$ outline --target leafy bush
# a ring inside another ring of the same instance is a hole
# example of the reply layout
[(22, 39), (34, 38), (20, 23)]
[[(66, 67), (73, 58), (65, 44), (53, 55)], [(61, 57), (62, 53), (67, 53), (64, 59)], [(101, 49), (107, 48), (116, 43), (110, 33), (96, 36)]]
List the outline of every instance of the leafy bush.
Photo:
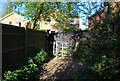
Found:
[(115, 79), (115, 77), (118, 72), (117, 66), (118, 64), (118, 60), (117, 59), (112, 57), (108, 58), (104, 55), (103, 54), (101, 61), (93, 66), (91, 66), (91, 69), (94, 70), (94, 71), (100, 73), (98, 74), (102, 76), (102, 79)]
[(35, 74), (38, 70), (38, 69), (37, 65), (33, 63), (33, 59), (31, 59), (28, 61), (28, 65), (26, 65), (22, 67), (18, 70), (12, 71), (7, 71), (4, 75), (4, 76), (6, 79), (7, 80), (14, 80), (12, 81), (17, 80), (26, 80), (34, 78), (32, 76), (36, 75)]
[(120, 54), (119, 56), (120, 52), (120, 41), (119, 43), (120, 37), (120, 33), (118, 33), (116, 29), (120, 24), (120, 23), (115, 23), (117, 20), (117, 22), (119, 21), (117, 17), (120, 17), (120, 16), (117, 16), (116, 18), (108, 20), (110, 21), (105, 24), (96, 25), (94, 29), (93, 28), (91, 32), (92, 40), (90, 43), (91, 52), (94, 54), (95, 57), (95, 54), (97, 54), (96, 57), (93, 58), (98, 59), (99, 59), (97, 64), (96, 64), (93, 66), (92, 67), (93, 70), (99, 73), (100, 76), (103, 76), (100, 78), (105, 79), (112, 79), (116, 80), (116, 79), (120, 79), (120, 78), (118, 78), (119, 76), (119, 65), (120, 61), (119, 63)]
[[(101, 79), (109, 79), (120, 80), (120, 74), (119, 76), (120, 69), (119, 71), (120, 63), (120, 40), (119, 42), (120, 38), (120, 31), (119, 33), (120, 29), (119, 27), (120, 25), (120, 15), (116, 16), (118, 17), (112, 18), (107, 18), (103, 21), (107, 21), (106, 23), (102, 24), (97, 24), (94, 28), (89, 31), (91, 35), (91, 39), (90, 39), (88, 44), (87, 46), (85, 45), (78, 47), (78, 51), (77, 51), (78, 53), (77, 54), (79, 58), (85, 60), (83, 61), (87, 61), (90, 58), (95, 59), (94, 61), (98, 64), (93, 64), (95, 65), (91, 66), (91, 69), (99, 74)], [(116, 23), (117, 22), (119, 23)]]
[(45, 51), (42, 50), (38, 53), (37, 54), (35, 57), (32, 58), (31, 56), (29, 59), (26, 63), (27, 64), (21, 67), (21, 68), (14, 71), (6, 71), (4, 75), (5, 79), (5, 81), (7, 80), (10, 81), (8, 80), (13, 81), (21, 80), (19, 81), (24, 80), (29, 80), (34, 79), (36, 74), (38, 70), (38, 65), (36, 64), (41, 64), (42, 63), (46, 60), (48, 55), (47, 54)]
[[(83, 62), (88, 62), (90, 59), (89, 49), (87, 47), (83, 46), (79, 47), (78, 47), (76, 51), (76, 54), (75, 54), (77, 58), (78, 58)], [(87, 51), (86, 52), (86, 50), (87, 50)]]
[(40, 64), (44, 62), (46, 60), (47, 60), (48, 55), (47, 54), (45, 51), (42, 50), (38, 53), (37, 54), (34, 58), (35, 62), (35, 63)]
[(76, 31), (75, 30), (75, 29), (71, 27), (65, 27), (63, 31), (64, 32)]
[(82, 29), (77, 29), (73, 27), (65, 27), (63, 31), (61, 32), (69, 32), (76, 31), (80, 31)]

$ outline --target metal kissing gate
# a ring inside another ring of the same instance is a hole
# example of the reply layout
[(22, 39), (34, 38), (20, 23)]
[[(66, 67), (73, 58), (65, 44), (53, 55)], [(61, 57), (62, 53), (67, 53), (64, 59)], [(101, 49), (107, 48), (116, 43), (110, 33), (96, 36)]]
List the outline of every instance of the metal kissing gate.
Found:
[(55, 41), (53, 43), (53, 54), (56, 56), (72, 56), (74, 52), (74, 50), (73, 50), (75, 46), (75, 39), (74, 41), (75, 36), (74, 32), (65, 32), (63, 33), (58, 33), (58, 34), (54, 36)]
[(75, 50), (74, 48), (78, 46), (76, 45), (80, 45), (81, 41), (79, 40), (83, 37), (84, 38), (89, 38), (90, 40), (90, 36), (88, 31), (81, 31), (83, 30), (80, 31), (66, 32), (59, 33), (55, 35), (54, 34), (54, 39), (55, 41), (53, 43), (53, 54), (56, 56), (72, 56)]

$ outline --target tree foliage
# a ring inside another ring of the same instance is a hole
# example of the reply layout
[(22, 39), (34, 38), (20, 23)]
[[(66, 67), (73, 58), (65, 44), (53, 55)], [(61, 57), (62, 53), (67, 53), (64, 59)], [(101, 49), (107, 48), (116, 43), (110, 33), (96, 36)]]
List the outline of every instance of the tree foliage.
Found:
[[(49, 16), (54, 17), (52, 18), (56, 18), (58, 17), (64, 20), (67, 16), (72, 17), (70, 16), (77, 15), (78, 15), (75, 9), (73, 9), (72, 2), (8, 2), (6, 8), (6, 14), (8, 14), (13, 11), (14, 11), (24, 16), (28, 19), (34, 22), (33, 28), (35, 29), (36, 27), (36, 23), (40, 20), (44, 20)], [(60, 16), (62, 15), (57, 13), (61, 12), (64, 16)], [(51, 13), (54, 13), (52, 12), (56, 13), (54, 14), (52, 16)], [(60, 11), (59, 12), (55, 12), (55, 11), (56, 10)], [(59, 14), (57, 15), (55, 16), (55, 14), (56, 14)]]
[[(86, 24), (88, 22), (88, 18), (94, 14), (95, 13), (99, 15), (100, 16), (97, 12), (101, 10), (102, 8), (103, 10), (103, 2), (95, 2), (90, 1), (86, 2), (78, 2), (74, 3), (74, 7), (77, 11), (84, 22), (85, 20)], [(97, 21), (95, 21), (92, 19), (95, 23)], [(84, 25), (89, 26), (87, 24)]]

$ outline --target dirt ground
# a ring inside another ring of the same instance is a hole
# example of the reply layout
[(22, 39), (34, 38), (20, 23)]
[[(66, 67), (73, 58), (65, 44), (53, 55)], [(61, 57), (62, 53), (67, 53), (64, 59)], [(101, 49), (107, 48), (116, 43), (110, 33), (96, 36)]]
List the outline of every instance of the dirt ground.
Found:
[(81, 60), (70, 58), (56, 57), (55, 57), (47, 63), (44, 64), (42, 68), (43, 68), (43, 70), (40, 74), (38, 78), (39, 78), (39, 81), (59, 81), (57, 80), (61, 81), (59, 80), (63, 81), (64, 80), (69, 81), (73, 81), (73, 78), (72, 77), (74, 73), (80, 73), (87, 74), (85, 73), (89, 74), (90, 73), (89, 66), (88, 64), (83, 64), (79, 61)]

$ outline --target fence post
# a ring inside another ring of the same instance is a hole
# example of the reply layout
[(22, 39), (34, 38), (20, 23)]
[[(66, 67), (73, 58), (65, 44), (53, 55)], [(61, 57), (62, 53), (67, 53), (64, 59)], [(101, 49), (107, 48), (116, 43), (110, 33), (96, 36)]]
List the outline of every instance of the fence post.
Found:
[(55, 49), (55, 41), (53, 41), (53, 56), (55, 52), (54, 47)]
[(25, 55), (27, 55), (27, 28), (25, 28)]
[(62, 56), (65, 56), (63, 55), (64, 49), (63, 51), (64, 46), (64, 44), (63, 46), (64, 42), (62, 42)]
[(58, 56), (57, 52), (58, 54), (57, 49), (57, 41), (55, 42), (56, 44), (55, 43), (56, 47), (56, 56)]
[[(0, 24), (0, 70), (2, 70), (2, 24)], [(2, 80), (2, 71), (0, 71), (0, 80)]]

